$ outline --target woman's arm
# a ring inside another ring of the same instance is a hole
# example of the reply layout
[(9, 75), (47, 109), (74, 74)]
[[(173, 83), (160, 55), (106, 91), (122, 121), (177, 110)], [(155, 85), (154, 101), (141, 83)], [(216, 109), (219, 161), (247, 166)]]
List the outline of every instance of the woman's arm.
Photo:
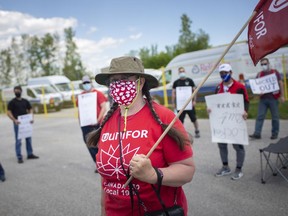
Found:
[[(164, 168), (158, 168), (162, 171), (163, 175), (162, 185), (170, 186), (175, 187), (181, 186), (191, 181), (195, 172), (195, 166), (194, 161), (192, 157), (191, 157), (184, 160), (169, 164), (169, 166)], [(132, 159), (130, 163), (130, 173), (133, 177), (138, 179), (141, 181), (146, 182), (150, 184), (157, 184), (157, 175), (151, 163), (150, 159), (141, 154), (142, 155), (135, 155)]]

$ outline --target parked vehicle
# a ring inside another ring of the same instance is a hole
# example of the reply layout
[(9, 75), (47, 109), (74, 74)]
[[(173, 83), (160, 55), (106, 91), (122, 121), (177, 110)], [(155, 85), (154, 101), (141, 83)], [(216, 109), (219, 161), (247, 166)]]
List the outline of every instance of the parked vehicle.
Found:
[[(166, 85), (153, 89), (150, 92), (155, 99), (162, 104), (164, 104), (164, 94), (165, 88), (168, 98), (169, 107), (171, 105), (172, 85), (175, 80), (178, 79), (178, 68), (182, 66), (185, 70), (188, 77), (192, 78), (196, 85), (199, 85), (212, 68), (227, 47), (227, 44), (222, 46), (215, 47), (208, 49), (202, 50), (181, 54), (177, 56), (169, 62), (165, 69), (165, 73)], [(249, 54), (247, 42), (244, 41), (234, 44), (222, 60), (221, 63), (227, 63), (231, 64), (233, 71), (233, 78), (244, 82), (249, 91), (249, 79), (255, 78), (257, 73), (261, 70), (259, 63), (255, 68)], [(281, 74), (284, 71), (288, 72), (288, 47), (284, 47), (266, 57), (269, 58), (272, 68), (277, 69)], [(219, 76), (218, 66), (199, 90), (197, 100), (200, 101), (204, 101), (204, 96), (214, 93), (216, 86), (221, 80)]]
[(34, 78), (29, 78), (27, 84), (29, 85), (33, 85), (46, 84), (51, 85), (54, 89), (62, 94), (62, 97), (64, 102), (64, 106), (71, 106), (74, 104), (74, 100), (81, 91), (82, 90), (73, 90), (71, 86), (71, 81), (65, 76), (56, 75), (54, 76), (46, 76)]
[[(38, 85), (22, 86), (22, 97), (28, 100), (31, 104), (34, 113), (43, 113), (46, 105), (46, 107), (47, 111), (56, 110), (56, 111), (60, 111), (62, 107), (63, 103), (62, 95), (53, 88), (52, 86), (43, 84), (44, 85)], [(15, 97), (14, 92), (14, 88), (7, 88), (2, 90), (2, 101), (8, 105), (9, 101), (13, 99)]]

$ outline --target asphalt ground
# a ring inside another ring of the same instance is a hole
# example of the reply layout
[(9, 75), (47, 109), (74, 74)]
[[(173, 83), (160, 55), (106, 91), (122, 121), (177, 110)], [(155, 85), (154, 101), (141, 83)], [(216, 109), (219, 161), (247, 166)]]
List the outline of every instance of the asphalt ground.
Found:
[[(26, 160), (25, 142), (22, 141), (22, 151), (24, 158), (24, 164), (17, 164), (14, 148), (14, 134), (11, 120), (5, 115), (0, 115), (0, 160), (6, 172), (6, 181), (0, 184), (0, 216), (94, 216), (100, 215), (100, 179), (99, 174), (94, 173), (94, 164), (83, 142), (81, 132), (75, 110), (71, 109), (64, 109), (60, 112), (50, 113), (46, 116), (43, 114), (35, 115), (32, 141), (35, 154), (41, 157), (37, 160)], [(196, 172), (192, 181), (184, 186), (189, 204), (189, 216), (228, 216), (232, 215), (243, 216), (280, 216), (287, 215), (288, 209), (288, 183), (279, 175), (270, 177), (265, 184), (261, 184), (260, 154), (258, 150), (278, 141), (271, 141), (271, 120), (265, 120), (261, 140), (250, 141), (246, 149), (246, 157), (243, 169), (244, 175), (239, 181), (230, 180), (230, 176), (220, 177), (214, 177), (215, 172), (222, 166), (217, 145), (211, 142), (209, 120), (199, 119), (201, 137), (194, 140), (193, 147), (196, 166)], [(278, 138), (287, 136), (288, 120), (281, 120), (281, 130)], [(229, 145), (230, 166), (234, 169), (235, 165), (235, 150)], [(195, 129), (187, 117), (184, 123), (187, 130), (193, 134)], [(254, 128), (255, 120), (247, 120), (248, 131), (252, 133)], [(288, 169), (283, 171), (288, 177)]]

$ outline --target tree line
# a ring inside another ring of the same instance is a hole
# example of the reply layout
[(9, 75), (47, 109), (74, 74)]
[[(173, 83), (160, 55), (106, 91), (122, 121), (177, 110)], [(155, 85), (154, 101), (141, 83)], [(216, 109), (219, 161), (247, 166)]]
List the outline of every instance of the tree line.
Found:
[[(65, 75), (71, 80), (77, 80), (81, 79), (83, 75), (89, 73), (94, 74), (86, 69), (82, 61), (76, 44), (74, 40), (75, 32), (71, 27), (64, 29), (65, 45), (65, 52), (62, 51), (60, 47), (60, 37), (56, 32), (55, 34), (47, 33), (41, 37), (24, 34), (19, 38), (13, 37), (10, 45), (6, 48), (0, 51), (0, 87), (5, 87), (15, 83), (22, 85), (25, 85), (28, 78), (55, 75)], [(192, 22), (186, 14), (181, 15), (181, 26), (179, 39), (177, 45), (167, 46), (165, 47), (165, 51), (158, 52), (157, 45), (151, 45), (151, 48), (144, 47), (137, 51), (130, 51), (129, 55), (138, 55), (142, 60), (145, 68), (153, 68), (157, 69), (168, 64), (170, 60), (179, 54), (209, 48), (209, 35), (207, 34), (201, 29), (196, 33), (191, 30), (191, 26)]]

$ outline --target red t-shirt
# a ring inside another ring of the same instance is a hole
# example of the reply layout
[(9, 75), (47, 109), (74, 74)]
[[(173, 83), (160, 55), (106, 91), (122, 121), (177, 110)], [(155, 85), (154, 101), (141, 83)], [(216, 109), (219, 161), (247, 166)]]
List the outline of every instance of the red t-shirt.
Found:
[[(92, 93), (92, 92), (96, 92), (96, 100), (97, 106), (96, 104), (97, 113), (97, 117), (98, 117), (101, 110), (101, 105), (103, 102), (107, 102), (107, 99), (105, 95), (101, 92), (93, 88), (91, 91), (87, 92), (85, 91), (81, 92), (81, 94)], [(78, 106), (78, 98), (77, 96), (76, 103), (77, 108)]]
[[(96, 159), (97, 163), (97, 168), (103, 179), (103, 188), (105, 195), (106, 216), (125, 216), (138, 215), (140, 210), (142, 216), (144, 211), (142, 206), (139, 207), (139, 203), (136, 195), (134, 195), (134, 212), (132, 213), (131, 201), (129, 193), (129, 187), (122, 189), (127, 180), (122, 167), (127, 171), (130, 161), (135, 154), (147, 154), (163, 132), (161, 126), (154, 120), (147, 104), (137, 113), (127, 117), (127, 131), (121, 136), (122, 144), (122, 155), (123, 161), (122, 165), (120, 160), (119, 137), (119, 122), (121, 118), (121, 131), (123, 130), (124, 120), (120, 115), (120, 109), (116, 110), (109, 120), (103, 127), (98, 145), (99, 149)], [(165, 167), (170, 163), (186, 159), (192, 156), (193, 152), (190, 144), (185, 146), (184, 151), (181, 151), (173, 139), (167, 134), (154, 151), (150, 157), (153, 166), (160, 168)], [(162, 209), (160, 203), (151, 185), (140, 181), (134, 178), (132, 182), (139, 192), (140, 198), (144, 203), (145, 207), (150, 211)], [(161, 186), (161, 198), (167, 207), (173, 206), (175, 198), (175, 187)], [(168, 124), (172, 121), (175, 115), (172, 111), (154, 102), (154, 107), (162, 122)], [(187, 202), (182, 187), (177, 188), (177, 204), (182, 206), (187, 214)], [(187, 135), (181, 122), (178, 120), (173, 125)]]

